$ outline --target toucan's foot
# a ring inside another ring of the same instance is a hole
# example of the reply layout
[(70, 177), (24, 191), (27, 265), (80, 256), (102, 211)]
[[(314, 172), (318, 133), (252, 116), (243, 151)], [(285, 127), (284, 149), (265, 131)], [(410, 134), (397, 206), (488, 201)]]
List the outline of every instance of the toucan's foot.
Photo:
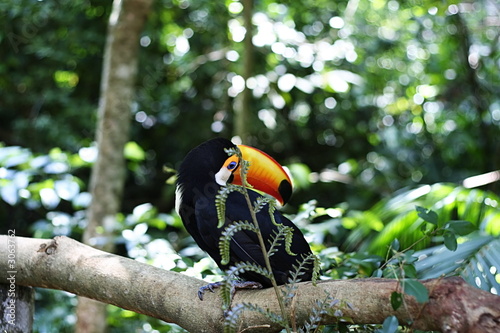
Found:
[[(233, 298), (234, 294), (237, 289), (261, 289), (264, 287), (258, 282), (248, 281), (244, 281), (242, 282), (232, 282), (231, 289), (231, 299)], [(199, 288), (198, 292), (198, 296), (200, 300), (203, 300), (204, 295), (206, 291), (214, 292), (216, 290), (213, 290), (222, 286), (224, 282), (220, 282), (210, 283), (206, 285)]]
[(261, 283), (252, 281), (244, 281), (242, 282), (234, 282), (232, 285), (232, 296), (233, 296), (236, 290), (239, 289), (262, 289), (263, 287)]
[(216, 282), (214, 283), (210, 283), (206, 285), (199, 288), (198, 292), (198, 296), (200, 300), (203, 300), (203, 297), (205, 293), (207, 290), (213, 293), (215, 288), (220, 288), (218, 287), (222, 286), (223, 282)]

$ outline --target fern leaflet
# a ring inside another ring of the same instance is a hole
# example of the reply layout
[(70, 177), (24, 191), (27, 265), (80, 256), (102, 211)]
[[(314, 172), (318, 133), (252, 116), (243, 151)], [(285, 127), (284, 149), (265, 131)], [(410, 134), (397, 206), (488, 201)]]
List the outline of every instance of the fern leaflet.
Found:
[(246, 262), (240, 262), (230, 267), (226, 272), (226, 276), (223, 284), (221, 290), (224, 305), (224, 309), (228, 308), (231, 302), (232, 296), (234, 292), (234, 287), (232, 282), (238, 280), (239, 274), (246, 272), (251, 271), (255, 272), (269, 279), (272, 279), (272, 274), (265, 268), (258, 265), (254, 263)]
[(219, 246), (221, 257), (221, 263), (226, 266), (229, 262), (230, 254), (230, 243), (231, 239), (235, 233), (244, 230), (248, 230), (256, 233), (258, 231), (255, 225), (246, 221), (238, 221), (233, 223), (226, 227), (221, 236), (219, 242)]
[(270, 312), (269, 309), (262, 309), (262, 308), (250, 303), (243, 302), (236, 305), (227, 313), (225, 320), (224, 329), (224, 333), (232, 333), (237, 331), (239, 324), (239, 319), (242, 312), (246, 310), (257, 312), (261, 314), (267, 318), (271, 321), (283, 326), (287, 324), (280, 315)]
[(216, 206), (218, 220), (218, 224), (217, 228), (221, 228), (224, 225), (225, 221), (226, 201), (230, 193), (236, 191), (244, 194), (246, 190), (242, 186), (231, 184), (227, 184), (226, 186), (222, 186), (217, 195), (216, 196), (215, 204)]
[(281, 245), (281, 241), (284, 240), (285, 242), (285, 249), (288, 254), (292, 256), (296, 256), (291, 250), (291, 246), (293, 235), (293, 228), (279, 224), (278, 226), (279, 230), (278, 232), (274, 232), (275, 234), (270, 241), (270, 247), (268, 251), (268, 256), (270, 257), (279, 250), (279, 246)]

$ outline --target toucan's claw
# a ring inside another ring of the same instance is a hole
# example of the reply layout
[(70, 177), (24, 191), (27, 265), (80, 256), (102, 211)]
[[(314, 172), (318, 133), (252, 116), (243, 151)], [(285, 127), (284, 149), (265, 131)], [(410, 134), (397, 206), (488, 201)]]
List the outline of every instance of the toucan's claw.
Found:
[(205, 293), (207, 290), (213, 293), (215, 288), (220, 288), (218, 287), (222, 286), (223, 282), (216, 282), (214, 283), (210, 283), (206, 285), (199, 288), (198, 292), (198, 296), (200, 300), (203, 300), (203, 297)]
[[(231, 301), (237, 289), (261, 289), (264, 287), (259, 282), (249, 281), (244, 281), (242, 282), (232, 282), (231, 287)], [(206, 291), (215, 292), (215, 289), (220, 287), (222, 286), (224, 282), (220, 282), (210, 283), (206, 285), (199, 288), (198, 292), (198, 296), (200, 300), (203, 300), (204, 295)]]

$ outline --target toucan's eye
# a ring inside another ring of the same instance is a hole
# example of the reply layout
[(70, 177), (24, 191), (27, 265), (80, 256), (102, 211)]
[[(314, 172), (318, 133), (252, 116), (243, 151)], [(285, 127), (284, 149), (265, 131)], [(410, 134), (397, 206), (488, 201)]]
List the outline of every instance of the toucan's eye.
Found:
[(234, 161), (233, 161), (229, 163), (227, 167), (228, 170), (233, 170), (237, 167), (237, 163)]

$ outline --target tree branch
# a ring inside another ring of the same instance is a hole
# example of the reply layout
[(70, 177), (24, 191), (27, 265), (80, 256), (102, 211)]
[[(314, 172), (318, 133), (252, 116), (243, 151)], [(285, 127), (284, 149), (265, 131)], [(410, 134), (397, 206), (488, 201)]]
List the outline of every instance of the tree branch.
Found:
[[(16, 237), (15, 258), (15, 283), (19, 285), (58, 289), (101, 301), (177, 324), (192, 332), (223, 332), (222, 299), (216, 294), (207, 294), (203, 302), (197, 299), (197, 291), (205, 282), (185, 275), (160, 269), (146, 264), (98, 250), (66, 237), (56, 237), (52, 240)], [(300, 283), (290, 309), (298, 326), (306, 321), (316, 300), (324, 300), (327, 294), (351, 305), (341, 308), (344, 317), (350, 317), (357, 324), (380, 323), (388, 316), (396, 315), (400, 323), (414, 322), (412, 328), (424, 330), (439, 330), (445, 332), (498, 332), (500, 328), (500, 297), (472, 287), (459, 278), (445, 278), (422, 281), (430, 293), (430, 302), (424, 305), (417, 303), (413, 297), (405, 296), (406, 309), (392, 310), (389, 300), (390, 294), (397, 289), (397, 281), (381, 279), (339, 280), (322, 281), (315, 286), (309, 282)], [(272, 288), (254, 291), (237, 291), (233, 303), (249, 302), (279, 314), (279, 306)], [(253, 327), (249, 332), (275, 332), (281, 329), (257, 313), (247, 311), (241, 317), (241, 329)], [(0, 279), (5, 282), (8, 276), (7, 253), (8, 236), (0, 235)], [(323, 323), (336, 323), (336, 317), (324, 317)]]

